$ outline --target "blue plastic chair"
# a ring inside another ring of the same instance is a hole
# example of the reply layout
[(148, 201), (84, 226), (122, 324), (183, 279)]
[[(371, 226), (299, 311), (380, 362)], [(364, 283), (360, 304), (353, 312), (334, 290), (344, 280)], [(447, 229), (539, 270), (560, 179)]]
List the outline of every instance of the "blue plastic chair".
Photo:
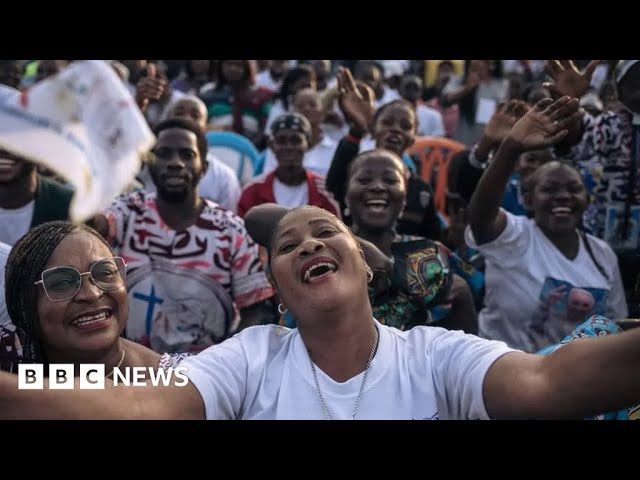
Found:
[(232, 132), (224, 132), (213, 131), (205, 133), (209, 149), (212, 153), (222, 161), (234, 169), (242, 186), (253, 178), (255, 167), (258, 163), (260, 154), (251, 141), (242, 135)]

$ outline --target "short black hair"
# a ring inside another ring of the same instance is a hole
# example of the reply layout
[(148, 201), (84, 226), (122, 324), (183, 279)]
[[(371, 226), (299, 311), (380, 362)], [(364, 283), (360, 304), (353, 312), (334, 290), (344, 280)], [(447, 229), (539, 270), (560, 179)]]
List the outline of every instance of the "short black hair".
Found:
[(349, 182), (356, 167), (369, 158), (374, 157), (385, 156), (393, 159), (399, 161), (402, 168), (404, 179), (404, 164), (402, 158), (398, 156), (395, 152), (388, 150), (380, 148), (375, 149), (366, 151), (359, 153), (349, 165), (346, 178), (347, 186)]
[(174, 117), (158, 122), (153, 128), (153, 133), (157, 138), (161, 132), (168, 129), (177, 128), (190, 131), (196, 135), (197, 139), (197, 145), (201, 160), (206, 168), (207, 163), (208, 143), (203, 129), (196, 123), (189, 119), (178, 117)]
[(53, 221), (38, 225), (18, 240), (11, 250), (7, 260), (5, 271), (5, 299), (7, 310), (12, 322), (25, 334), (24, 356), (38, 363), (47, 363), (40, 336), (39, 314), (37, 308), (37, 287), (34, 283), (39, 280), (42, 272), (51, 255), (65, 237), (74, 232), (84, 232), (97, 238), (111, 251), (111, 247), (100, 233), (85, 224), (75, 224), (64, 221)]
[(386, 110), (395, 106), (405, 106), (415, 113), (414, 114), (416, 119), (415, 126), (417, 131), (417, 114), (415, 106), (410, 102), (404, 99), (397, 99), (383, 105), (376, 110), (372, 119), (371, 124), (371, 128), (374, 128), (379, 118), (382, 114)]

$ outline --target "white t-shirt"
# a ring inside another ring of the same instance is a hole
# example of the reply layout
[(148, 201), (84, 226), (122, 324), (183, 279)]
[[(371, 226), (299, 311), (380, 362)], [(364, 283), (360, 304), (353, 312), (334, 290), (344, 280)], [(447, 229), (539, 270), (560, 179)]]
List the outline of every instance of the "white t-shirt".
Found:
[(612, 319), (626, 318), (628, 312), (616, 256), (608, 244), (590, 235), (588, 237), (594, 256), (608, 275), (609, 281), (599, 271), (589, 255), (581, 237), (578, 255), (574, 260), (569, 260), (557, 249), (532, 220), (524, 216), (516, 216), (503, 210), (507, 216), (507, 225), (504, 231), (493, 241), (477, 247), (469, 226), (466, 231), (466, 241), (469, 246), (477, 249), (486, 258), (485, 283), (485, 306), (479, 315), (479, 335), (485, 338), (504, 341), (511, 347), (533, 352), (559, 341), (590, 316), (597, 313)]
[(208, 164), (208, 169), (198, 185), (200, 195), (217, 203), (222, 207), (235, 213), (241, 193), (241, 186), (235, 171), (228, 165), (209, 152), (207, 156)]
[(7, 261), (11, 248), (8, 244), (0, 243), (0, 294), (1, 292), (0, 301), (0, 325), (4, 325), (12, 323), (9, 316), (6, 308), (5, 297), (5, 269)]
[(381, 98), (374, 101), (375, 107), (377, 109), (388, 103), (401, 98), (397, 91), (385, 85), (383, 88), (383, 94)]
[[(511, 351), (504, 343), (487, 341), (460, 331), (450, 331), (435, 327), (417, 327), (405, 332), (376, 323), (380, 333), (379, 347), (371, 364), (356, 419), (428, 420), (433, 419), (488, 419), (483, 394), (483, 382), (488, 369), (499, 357)], [(247, 328), (227, 341), (184, 360), (181, 365), (187, 368), (186, 374), (200, 392), (204, 402), (207, 419), (324, 419), (324, 413), (314, 381), (307, 351), (297, 329), (268, 325)], [(343, 383), (335, 382), (316, 366), (319, 387), (333, 419), (351, 419), (362, 381), (364, 372)]]
[(261, 86), (271, 90), (275, 92), (279, 92), (282, 84), (282, 79), (275, 81), (272, 77), (270, 72), (268, 69), (260, 72), (256, 75), (256, 86)]
[(277, 204), (284, 207), (291, 208), (295, 208), (301, 206), (308, 205), (309, 200), (308, 189), (308, 183), (305, 181), (299, 185), (295, 186), (287, 185), (283, 183), (276, 178), (274, 178), (273, 187), (274, 196)]
[(417, 136), (421, 137), (424, 136), (444, 136), (445, 134), (443, 120), (441, 113), (431, 107), (425, 105), (419, 104), (416, 109), (416, 113), (418, 122), (417, 129)]
[(12, 246), (23, 236), (29, 231), (33, 217), (34, 207), (35, 203), (33, 200), (22, 207), (15, 209), (8, 209), (0, 208), (0, 241), (8, 245)]
[[(322, 140), (316, 145), (305, 153), (303, 164), (304, 168), (313, 172), (323, 177), (326, 177), (334, 156), (338, 143), (328, 136), (323, 136)], [(266, 155), (264, 167), (262, 173), (269, 173), (277, 168), (278, 164), (274, 152), (268, 147)]]

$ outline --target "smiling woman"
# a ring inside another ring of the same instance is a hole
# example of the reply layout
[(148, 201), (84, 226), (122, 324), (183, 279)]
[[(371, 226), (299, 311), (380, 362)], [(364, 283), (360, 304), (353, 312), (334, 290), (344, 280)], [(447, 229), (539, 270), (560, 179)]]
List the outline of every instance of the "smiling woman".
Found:
[(360, 154), (350, 166), (345, 201), (351, 212), (352, 222), (351, 228), (356, 235), (369, 241), (392, 260), (395, 266), (384, 290), (370, 294), (375, 317), (380, 322), (406, 331), (417, 325), (431, 324), (454, 330), (463, 330), (469, 333), (477, 333), (476, 313), (472, 296), (482, 290), (481, 276), (474, 268), (464, 262), (441, 243), (417, 236), (399, 235), (396, 231), (397, 224), (406, 203), (406, 182), (401, 158), (391, 151), (379, 149)]
[[(566, 136), (568, 129), (578, 114), (578, 100), (564, 97), (554, 102), (549, 99), (542, 100), (518, 121), (502, 143), (479, 183), (470, 203), (470, 226), (465, 234), (468, 245), (479, 250), (486, 260), (487, 295), (479, 319), (479, 334), (488, 338), (501, 340), (516, 348), (533, 352), (560, 341), (581, 323), (596, 313), (615, 320), (627, 317), (627, 308), (618, 264), (614, 252), (608, 244), (582, 231), (582, 217), (588, 202), (586, 189), (578, 172), (570, 166), (554, 161), (545, 164), (535, 171), (525, 184), (524, 205), (531, 218), (516, 216), (499, 207), (506, 184), (521, 154), (557, 144)], [(589, 308), (575, 309), (579, 300)]]
[(103, 363), (107, 373), (117, 365), (121, 367), (150, 367), (167, 366), (181, 357), (162, 356), (144, 347), (120, 337), (128, 321), (128, 301), (125, 283), (126, 267), (124, 260), (114, 255), (102, 236), (87, 226), (78, 226), (65, 222), (50, 222), (35, 228), (16, 243), (9, 256), (6, 269), (6, 297), (8, 314), (20, 333), (24, 334), (23, 357), (17, 361), (41, 363)]
[[(436, 327), (420, 326), (404, 332), (381, 324), (373, 318), (367, 291), (368, 273), (362, 250), (346, 226), (331, 213), (316, 207), (300, 207), (281, 216), (269, 248), (271, 274), (284, 305), (298, 318), (298, 329), (267, 325), (250, 327), (218, 345), (183, 360), (190, 383), (186, 386), (109, 387), (104, 390), (50, 390), (47, 381), (43, 390), (19, 390), (16, 376), (0, 373), (0, 419), (42, 418), (270, 419), (426, 419), (551, 418), (579, 418), (636, 404), (640, 395), (640, 329), (599, 338), (575, 340), (547, 356), (522, 353), (498, 342)], [(305, 273), (320, 264), (332, 265), (313, 279)], [(112, 298), (104, 303), (112, 307), (120, 323), (121, 304)], [(78, 270), (86, 271), (95, 259), (85, 258)], [(87, 252), (103, 254), (87, 247)]]

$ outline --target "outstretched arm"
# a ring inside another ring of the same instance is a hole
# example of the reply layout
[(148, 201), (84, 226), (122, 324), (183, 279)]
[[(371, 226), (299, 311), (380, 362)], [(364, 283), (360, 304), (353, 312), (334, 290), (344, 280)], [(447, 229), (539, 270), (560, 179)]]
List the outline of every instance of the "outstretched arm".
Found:
[(624, 408), (637, 403), (640, 399), (640, 328), (609, 336), (573, 340), (547, 356), (521, 353), (509, 353), (497, 360), (488, 371), (484, 383), (484, 394), (487, 410), (492, 418), (509, 419), (521, 418), (528, 419), (578, 419)]
[(514, 169), (520, 154), (526, 151), (546, 148), (561, 141), (568, 132), (567, 127), (578, 114), (578, 100), (563, 97), (555, 102), (549, 99), (542, 100), (516, 123), (503, 141), (489, 166), (480, 180), (469, 204), (470, 225), (475, 241), (479, 245), (493, 241), (506, 229), (506, 215), (500, 209), (501, 202), (506, 185)]
[(46, 379), (43, 390), (18, 390), (18, 376), (0, 371), (0, 419), (66, 419), (70, 420), (85, 419), (205, 419), (204, 403), (200, 394), (194, 385), (190, 382), (185, 386), (129, 387), (106, 385), (104, 390), (80, 390), (77, 378), (74, 390), (49, 390)]

